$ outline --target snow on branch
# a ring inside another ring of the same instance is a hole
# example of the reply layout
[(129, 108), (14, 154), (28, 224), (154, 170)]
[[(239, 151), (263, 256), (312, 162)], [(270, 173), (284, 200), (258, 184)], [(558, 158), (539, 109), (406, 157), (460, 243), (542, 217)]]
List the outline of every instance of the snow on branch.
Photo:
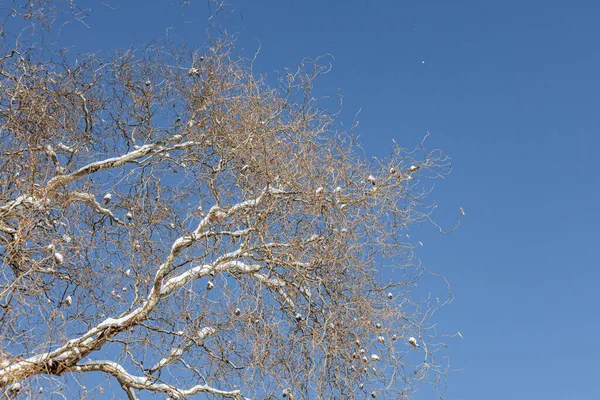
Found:
[[(167, 142), (180, 139), (182, 137), (175, 137), (167, 141), (162, 141), (142, 146), (138, 149), (120, 156), (110, 158), (90, 163), (67, 175), (59, 175), (51, 179), (47, 185), (47, 190), (51, 191), (62, 185), (67, 185), (81, 178), (97, 172), (119, 167), (131, 162), (135, 161), (158, 150), (162, 150)], [(197, 143), (191, 141), (174, 146), (178, 149), (190, 147)]]
[(127, 390), (132, 389), (145, 390), (155, 392), (164, 393), (175, 399), (184, 399), (199, 393), (204, 393), (223, 396), (223, 397), (244, 400), (250, 400), (242, 395), (239, 390), (235, 390), (229, 391), (217, 389), (207, 385), (196, 385), (187, 389), (182, 389), (175, 386), (164, 383), (158, 383), (155, 378), (146, 376), (136, 376), (129, 373), (118, 363), (107, 360), (95, 360), (81, 363), (69, 369), (73, 372), (103, 372), (115, 377), (123, 388)]
[(89, 203), (94, 209), (102, 214), (107, 216), (111, 218), (115, 222), (122, 225), (125, 225), (125, 223), (116, 217), (114, 215), (110, 209), (104, 208), (101, 204), (97, 202), (94, 196), (88, 193), (80, 192), (70, 192), (70, 198), (83, 201)]
[(264, 274), (256, 273), (252, 275), (259, 281), (269, 287), (277, 291), (292, 310), (295, 310), (295, 305), (293, 301), (284, 289), (287, 285), (285, 281), (279, 278), (275, 277), (269, 277)]
[(210, 275), (213, 272), (227, 272), (234, 273), (249, 274), (260, 271), (264, 266), (256, 264), (250, 265), (236, 260), (218, 264), (208, 264), (195, 267), (167, 280), (163, 286), (160, 293), (163, 298), (175, 290), (184, 286), (191, 281)]

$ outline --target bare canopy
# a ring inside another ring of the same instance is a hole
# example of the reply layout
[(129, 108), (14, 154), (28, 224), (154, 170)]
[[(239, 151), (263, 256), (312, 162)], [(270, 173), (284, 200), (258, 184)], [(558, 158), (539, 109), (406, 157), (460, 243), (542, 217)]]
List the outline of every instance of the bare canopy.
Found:
[[(49, 51), (6, 33), (0, 47), (0, 334), (0, 388), (9, 396), (22, 392), (31, 398), (57, 395), (96, 399), (107, 391), (123, 390), (131, 400), (147, 392), (182, 400), (197, 394), (211, 398), (295, 398), (409, 397), (421, 381), (438, 379), (443, 372), (433, 355), (441, 345), (427, 319), (440, 304), (411, 299), (410, 290), (423, 270), (414, 259), (406, 233), (412, 223), (430, 219), (423, 201), (432, 179), (448, 174), (450, 166), (443, 152), (420, 149), (408, 152), (394, 144), (387, 159), (367, 160), (353, 133), (340, 131), (335, 115), (321, 110), (311, 94), (313, 81), (329, 67), (322, 60), (307, 60), (283, 74), (278, 85), (269, 88), (264, 78), (251, 72), (251, 62), (235, 55), (228, 37), (213, 37), (202, 50), (173, 45), (154, 45), (133, 51), (76, 56), (66, 51)], [(11, 11), (29, 23), (25, 8)]]

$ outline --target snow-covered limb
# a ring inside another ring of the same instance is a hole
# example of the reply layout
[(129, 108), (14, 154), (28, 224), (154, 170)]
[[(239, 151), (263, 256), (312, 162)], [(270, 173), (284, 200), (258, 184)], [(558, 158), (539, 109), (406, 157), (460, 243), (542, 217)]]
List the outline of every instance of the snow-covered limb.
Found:
[(61, 150), (70, 153), (75, 153), (76, 151), (75, 149), (66, 145), (62, 143), (60, 143), (56, 146)]
[(221, 219), (228, 218), (241, 211), (255, 207), (260, 204), (267, 194), (271, 193), (275, 193), (275, 189), (264, 189), (260, 195), (253, 199), (250, 199), (236, 204), (228, 208), (224, 209), (217, 205), (215, 205), (209, 210), (207, 214), (199, 224), (194, 233), (199, 234), (215, 219), (219, 220)]
[(197, 266), (167, 280), (160, 291), (161, 297), (164, 297), (171, 293), (175, 290), (184, 286), (189, 282), (209, 275), (213, 272), (227, 272), (247, 274), (260, 271), (264, 267), (261, 265), (250, 265), (236, 260), (218, 264), (208, 264)]
[(264, 274), (256, 273), (252, 275), (256, 278), (256, 279), (270, 287), (275, 288), (279, 288), (284, 287), (286, 286), (286, 282), (281, 279), (274, 277), (269, 277)]
[(172, 350), (171, 351), (168, 356), (163, 358), (149, 370), (149, 373), (153, 373), (171, 364), (177, 360), (183, 355), (184, 351), (184, 350), (180, 348), (176, 348)]
[(198, 232), (200, 233), (193, 232), (189, 235), (177, 239), (173, 246), (183, 246), (188, 247), (194, 242), (205, 238), (219, 236), (241, 237), (248, 234), (254, 230), (251, 228), (232, 231), (212, 231)]
[(295, 305), (293, 301), (284, 289), (287, 285), (285, 281), (279, 278), (275, 277), (269, 277), (260, 273), (256, 273), (252, 275), (259, 281), (263, 283), (269, 287), (277, 291), (292, 310), (295, 310)]
[(101, 204), (97, 202), (94, 196), (88, 193), (80, 192), (71, 192), (70, 195), (71, 199), (81, 200), (88, 203), (97, 211), (104, 215), (109, 217), (118, 224), (125, 225), (125, 223), (114, 216), (111, 210), (104, 208)]
[[(120, 156), (110, 158), (103, 160), (92, 162), (69, 174), (56, 176), (49, 181), (46, 188), (49, 192), (55, 189), (59, 186), (69, 184), (83, 177), (99, 171), (104, 171), (112, 168), (116, 168), (137, 160), (145, 156), (163, 148), (167, 141), (161, 141), (154, 143), (145, 145), (133, 151)], [(190, 147), (196, 144), (195, 142), (187, 142), (174, 146), (179, 149)]]
[[(149, 370), (150, 375), (151, 374), (167, 366), (180, 359), (186, 350), (195, 342), (189, 341), (186, 345), (175, 348), (170, 351), (169, 355), (163, 358)], [(197, 332), (197, 340), (201, 343), (208, 337), (216, 333), (216, 329), (212, 327), (208, 326), (201, 329)]]
[(155, 378), (144, 376), (137, 376), (129, 374), (121, 365), (115, 362), (107, 360), (98, 360), (85, 362), (70, 368), (70, 372), (91, 372), (93, 371), (106, 373), (116, 378), (120, 384), (125, 390), (136, 389), (164, 393), (175, 399), (184, 399), (199, 393), (206, 393), (221, 396), (227, 398), (250, 400), (242, 395), (239, 390), (228, 391), (217, 389), (207, 385), (196, 385), (188, 389), (183, 389), (164, 383), (157, 383)]
[[(90, 163), (69, 174), (63, 175), (58, 175), (48, 181), (46, 188), (47, 193), (53, 192), (58, 186), (67, 185), (81, 178), (89, 175), (93, 173), (119, 167), (131, 162), (136, 161), (150, 154), (158, 151), (179, 150), (191, 147), (198, 143), (192, 141), (176, 144), (168, 148), (164, 148), (165, 144), (176, 139), (174, 138), (168, 141), (162, 141), (142, 146), (138, 149), (120, 156), (110, 158)], [(40, 207), (44, 204), (31, 196), (22, 196), (0, 207), (0, 212), (4, 213), (17, 207), (23, 203)], [(100, 206), (99, 209), (110, 212)], [(80, 200), (88, 201), (87, 197)]]
[(8, 226), (2, 225), (0, 225), (0, 231), (11, 235), (17, 233), (17, 230)]
[(2, 216), (14, 209), (19, 209), (23, 207), (32, 207), (38, 210), (42, 210), (47, 202), (50, 202), (47, 198), (45, 202), (38, 198), (32, 195), (19, 195), (15, 200), (11, 200), (3, 206), (0, 207), (0, 216)]
[(210, 336), (216, 333), (216, 329), (212, 327), (209, 326), (201, 328), (198, 332), (198, 339), (201, 341)]
[(122, 166), (132, 161), (134, 161), (150, 153), (160, 146), (159, 142), (142, 146), (138, 149), (120, 156), (114, 157), (99, 161), (93, 162), (67, 175), (60, 175), (53, 178), (48, 182), (47, 188), (51, 190), (61, 185), (66, 185), (73, 182), (78, 179), (96, 172), (118, 167)]
[[(272, 192), (272, 190), (265, 189), (258, 197), (241, 202), (225, 209), (217, 205), (213, 206), (199, 223), (197, 227), (191, 235), (179, 237), (172, 245), (171, 254), (176, 256), (183, 250), (191, 245), (195, 241), (206, 236), (208, 233), (204, 231), (214, 220), (218, 220), (230, 217), (240, 211), (250, 208), (256, 207), (263, 200), (266, 193)], [(157, 278), (162, 269), (161, 267), (157, 273)], [(246, 231), (239, 231), (241, 235), (246, 233)]]

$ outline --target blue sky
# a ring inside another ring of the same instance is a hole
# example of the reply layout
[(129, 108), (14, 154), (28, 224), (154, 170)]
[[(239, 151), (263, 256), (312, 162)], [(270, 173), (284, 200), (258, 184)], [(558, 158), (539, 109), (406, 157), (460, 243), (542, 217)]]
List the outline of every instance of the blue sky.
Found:
[[(467, 214), (458, 230), (450, 235), (439, 235), (434, 228), (423, 228), (418, 237), (424, 244), (418, 255), (427, 267), (448, 277), (457, 299), (437, 316), (440, 330), (451, 334), (460, 329), (465, 339), (450, 340), (448, 352), (453, 367), (462, 371), (450, 374), (447, 399), (466, 400), (491, 399), (600, 399), (600, 390), (594, 384), (600, 351), (596, 343), (600, 326), (598, 290), (600, 264), (592, 254), (598, 241), (600, 186), (598, 178), (600, 138), (600, 45), (600, 3), (591, 1), (417, 1), (229, 0), (240, 12), (230, 17), (231, 28), (240, 32), (238, 47), (246, 56), (254, 53), (260, 40), (262, 48), (255, 67), (260, 73), (295, 66), (303, 57), (334, 56), (332, 72), (317, 82), (317, 93), (335, 95), (339, 87), (345, 97), (342, 119), (349, 122), (360, 109), (360, 135), (369, 155), (386, 156), (392, 139), (409, 147), (416, 145), (428, 130), (431, 134), (428, 145), (446, 150), (454, 161), (453, 173), (439, 185), (432, 199), (440, 203), (435, 215), (440, 224), (452, 227), (462, 206)], [(163, 36), (167, 27), (176, 25), (186, 41), (203, 43), (207, 2), (197, 0), (183, 18), (191, 23), (182, 24), (181, 10), (164, 1), (111, 2), (118, 10), (113, 12), (93, 2), (92, 30), (73, 25), (65, 28), (63, 39), (82, 51), (138, 45)], [(420, 398), (434, 398), (426, 390)]]

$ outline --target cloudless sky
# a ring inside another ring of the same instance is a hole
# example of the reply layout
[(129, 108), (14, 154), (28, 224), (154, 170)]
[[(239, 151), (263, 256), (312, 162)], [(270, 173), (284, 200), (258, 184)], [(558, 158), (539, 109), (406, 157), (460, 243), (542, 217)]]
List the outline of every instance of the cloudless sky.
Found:
[[(342, 120), (351, 122), (360, 109), (358, 132), (369, 156), (387, 156), (392, 138), (409, 148), (418, 144), (428, 130), (430, 147), (443, 149), (453, 158), (453, 173), (438, 184), (431, 199), (439, 204), (434, 216), (443, 227), (453, 227), (462, 206), (467, 213), (458, 230), (449, 235), (439, 235), (433, 227), (419, 230), (418, 239), (425, 245), (417, 253), (427, 268), (447, 276), (456, 299), (437, 316), (439, 332), (462, 332), (464, 339), (450, 339), (446, 353), (457, 372), (450, 374), (445, 398), (458, 400), (555, 399), (598, 399), (600, 307), (600, 263), (596, 254), (600, 234), (599, 133), (600, 123), (600, 3), (595, 1), (539, 0), (524, 1), (340, 0), (229, 0), (238, 11), (230, 16), (231, 29), (239, 32), (238, 50), (250, 57), (261, 44), (255, 70), (266, 73), (294, 66), (303, 58), (332, 54), (333, 70), (317, 82), (317, 93), (335, 95), (339, 87), (345, 96)], [(155, 38), (163, 38), (167, 27), (177, 26), (179, 34), (192, 43), (203, 44), (207, 7), (206, 0), (196, 0), (182, 18), (182, 10), (164, 1), (113, 1), (113, 11), (92, 1), (92, 29), (71, 25), (63, 31), (62, 41), (75, 44), (74, 50), (84, 51), (144, 44)], [(419, 398), (435, 398), (425, 389)]]

